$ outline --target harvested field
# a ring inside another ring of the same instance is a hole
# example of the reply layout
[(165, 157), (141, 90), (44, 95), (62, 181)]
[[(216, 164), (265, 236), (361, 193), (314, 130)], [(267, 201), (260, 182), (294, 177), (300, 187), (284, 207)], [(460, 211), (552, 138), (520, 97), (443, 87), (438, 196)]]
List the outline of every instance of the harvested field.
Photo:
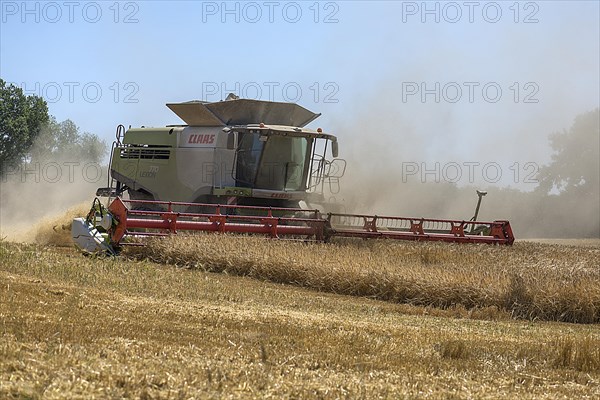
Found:
[[(507, 247), (379, 241), (339, 241), (328, 244), (277, 241), (255, 237), (211, 235), (181, 235), (153, 241), (146, 247), (127, 248), (119, 258), (85, 257), (68, 246), (68, 232), (61, 228), (75, 211), (64, 217), (45, 221), (28, 234), (42, 245), (0, 241), (0, 398), (283, 398), (558, 398), (592, 398), (600, 396), (599, 268), (600, 248), (523, 242)], [(578, 321), (576, 325), (541, 320)]]
[[(442, 309), (338, 295), (232, 275), (164, 266), (147, 261), (85, 257), (69, 249), (1, 242), (0, 249), (0, 398), (213, 398), (257, 398), (274, 397), (311, 398), (558, 398), (593, 398), (600, 395), (600, 331), (597, 325), (514, 320), (497, 311), (497, 321), (481, 320), (459, 308)], [(222, 249), (249, 242), (244, 238), (213, 237), (181, 238), (181, 244), (189, 240), (204, 240)], [(419, 245), (407, 244), (406, 251), (422, 252)], [(266, 242), (268, 246), (297, 244)], [(433, 268), (433, 263), (423, 263), (421, 269)], [(317, 248), (298, 244), (318, 254)], [(504, 249), (488, 248), (490, 252)]]

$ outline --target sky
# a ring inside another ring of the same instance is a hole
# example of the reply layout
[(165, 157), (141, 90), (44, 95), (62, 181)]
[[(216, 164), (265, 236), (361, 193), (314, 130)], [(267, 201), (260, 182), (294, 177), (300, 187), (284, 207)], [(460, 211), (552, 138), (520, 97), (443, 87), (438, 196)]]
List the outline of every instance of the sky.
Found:
[(472, 174), (476, 181), (531, 190), (535, 185), (527, 177), (552, 157), (547, 135), (570, 127), (575, 117), (600, 105), (600, 14), (598, 1), (471, 2), (317, 1), (259, 1), (255, 2), (171, 1), (73, 1), (41, 2), (0, 1), (0, 77), (23, 88), (26, 93), (44, 97), (57, 120), (72, 119), (81, 129), (112, 142), (116, 125), (159, 126), (181, 122), (164, 103), (194, 100), (220, 101), (231, 91), (245, 98), (294, 102), (323, 115), (310, 125), (339, 136), (341, 156), (364, 169), (383, 167), (392, 177), (453, 180), (468, 185)]

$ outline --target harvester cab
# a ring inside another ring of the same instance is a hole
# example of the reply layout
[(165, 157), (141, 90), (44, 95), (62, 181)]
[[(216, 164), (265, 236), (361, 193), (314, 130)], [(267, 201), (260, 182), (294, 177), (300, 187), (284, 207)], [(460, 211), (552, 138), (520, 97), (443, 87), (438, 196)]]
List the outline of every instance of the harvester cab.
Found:
[[(243, 99), (230, 95), (227, 100), (213, 103), (198, 101), (166, 104), (170, 109), (184, 121), (187, 125), (170, 125), (163, 128), (131, 128), (126, 131), (120, 125), (111, 153), (109, 187), (98, 189), (97, 196), (117, 197), (127, 192), (131, 200), (283, 207), (313, 207), (326, 208), (325, 194), (339, 191), (339, 179), (345, 172), (346, 162), (338, 157), (338, 138), (319, 129), (313, 130), (304, 127), (320, 116), (296, 104)], [(137, 207), (157, 209), (157, 204), (141, 203)], [(333, 159), (326, 158), (330, 152)]]

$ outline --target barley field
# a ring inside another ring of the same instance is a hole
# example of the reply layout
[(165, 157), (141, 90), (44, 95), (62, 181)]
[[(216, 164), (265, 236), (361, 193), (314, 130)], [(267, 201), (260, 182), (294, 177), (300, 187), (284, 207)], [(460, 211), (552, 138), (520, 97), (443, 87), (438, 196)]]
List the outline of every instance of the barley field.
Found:
[(383, 240), (340, 240), (327, 244), (319, 244), (288, 241), (283, 242), (257, 237), (224, 236), (219, 238), (209, 234), (195, 235), (178, 235), (151, 241), (148, 246), (128, 248), (124, 255), (163, 264), (249, 277), (310, 288), (318, 291), (377, 299), (396, 303), (445, 309), (458, 308), (483, 317), (487, 314), (492, 318), (504, 314), (513, 318), (581, 323), (600, 323), (600, 247), (571, 246), (522, 242), (512, 246), (468, 245), (422, 242), (418, 243)]
[(235, 398), (549, 398), (599, 398), (600, 390), (600, 246), (520, 242), (511, 247), (370, 241), (341, 241), (325, 244), (276, 241), (255, 237), (207, 235), (178, 235), (126, 250), (118, 258), (86, 257), (64, 245), (64, 231), (39, 227), (33, 236), (38, 243), (0, 242), (0, 398), (142, 398), (146, 399)]

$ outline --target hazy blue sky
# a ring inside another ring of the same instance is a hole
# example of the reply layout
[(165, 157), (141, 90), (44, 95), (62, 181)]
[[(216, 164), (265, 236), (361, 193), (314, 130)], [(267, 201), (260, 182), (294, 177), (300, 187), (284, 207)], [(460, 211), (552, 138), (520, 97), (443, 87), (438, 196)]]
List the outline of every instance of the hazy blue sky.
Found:
[(504, 166), (549, 160), (548, 133), (569, 127), (575, 115), (598, 107), (600, 82), (599, 5), (598, 1), (540, 2), (369, 2), (365, 1), (307, 2), (193, 2), (140, 1), (128, 2), (39, 2), (1, 1), (0, 77), (48, 100), (50, 113), (60, 119), (72, 118), (82, 129), (112, 141), (115, 125), (162, 125), (181, 122), (163, 104), (194, 99), (221, 100), (230, 90), (246, 97), (295, 102), (324, 115), (312, 124), (340, 136), (342, 156), (374, 158), (384, 162), (499, 162)]

